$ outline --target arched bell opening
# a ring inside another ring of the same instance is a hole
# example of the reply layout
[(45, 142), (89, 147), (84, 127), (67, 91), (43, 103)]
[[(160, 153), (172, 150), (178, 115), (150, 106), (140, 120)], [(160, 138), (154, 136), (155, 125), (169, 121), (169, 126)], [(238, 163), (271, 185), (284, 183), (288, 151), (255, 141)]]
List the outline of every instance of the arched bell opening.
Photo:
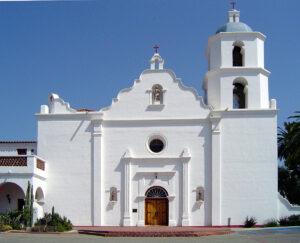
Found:
[(18, 209), (18, 210), (22, 210), (25, 204), (25, 194), (22, 188), (18, 185), (14, 183), (8, 182), (0, 184), (0, 213), (5, 213)]
[(241, 41), (235, 41), (233, 44), (232, 58), (233, 62), (233, 66), (244, 66), (245, 60), (245, 51), (243, 47), (244, 45), (245, 44)]
[(238, 78), (234, 80), (233, 85), (233, 109), (243, 109), (247, 108), (248, 104), (248, 102), (247, 81), (243, 78)]

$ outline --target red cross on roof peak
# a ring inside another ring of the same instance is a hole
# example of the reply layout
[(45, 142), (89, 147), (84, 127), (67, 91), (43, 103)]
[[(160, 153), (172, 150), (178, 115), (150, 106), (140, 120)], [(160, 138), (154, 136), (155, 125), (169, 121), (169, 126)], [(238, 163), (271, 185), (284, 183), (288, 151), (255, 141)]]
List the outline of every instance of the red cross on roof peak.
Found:
[(158, 53), (157, 49), (159, 48), (156, 44), (153, 48), (155, 49), (155, 53)]

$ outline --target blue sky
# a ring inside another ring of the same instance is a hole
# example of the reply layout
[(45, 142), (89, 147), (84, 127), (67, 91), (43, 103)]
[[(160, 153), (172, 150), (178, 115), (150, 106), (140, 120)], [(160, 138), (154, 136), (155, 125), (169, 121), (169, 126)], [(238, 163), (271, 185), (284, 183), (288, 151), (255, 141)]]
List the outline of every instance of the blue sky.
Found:
[[(149, 60), (153, 55), (155, 43), (160, 46), (159, 52), (165, 60), (165, 67), (173, 70), (186, 86), (193, 86), (202, 95), (201, 85), (207, 68), (205, 53), (207, 39), (215, 33), (216, 29), (227, 21), (227, 11), (231, 9), (230, 1), (218, 0), (205, 1), (201, 0), (108, 0), (76, 1), (8, 2), (0, 1), (0, 74), (1, 90), (0, 101), (1, 113), (0, 140), (36, 140), (37, 124), (34, 114), (38, 113), (42, 104), (46, 104), (48, 95), (52, 92), (57, 93), (75, 109), (86, 108), (98, 110), (111, 104), (112, 98), (116, 97), (121, 89), (132, 86), (134, 79), (138, 78), (141, 72), (149, 67)], [(279, 109), (278, 122), (279, 126), (295, 111), (300, 109), (300, 13), (300, 0), (239, 0), (236, 8), (241, 11), (241, 21), (247, 23), (253, 30), (261, 32), (267, 36), (265, 44), (265, 68), (272, 72), (269, 81), (270, 98), (275, 98)]]

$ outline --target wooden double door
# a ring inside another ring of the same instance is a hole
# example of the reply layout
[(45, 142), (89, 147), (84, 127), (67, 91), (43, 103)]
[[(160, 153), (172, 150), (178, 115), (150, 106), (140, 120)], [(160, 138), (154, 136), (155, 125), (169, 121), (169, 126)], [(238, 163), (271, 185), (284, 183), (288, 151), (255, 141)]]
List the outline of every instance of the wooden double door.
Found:
[(168, 218), (169, 218), (168, 214), (168, 210), (169, 202), (167, 198), (146, 198), (145, 203), (145, 225), (168, 225)]

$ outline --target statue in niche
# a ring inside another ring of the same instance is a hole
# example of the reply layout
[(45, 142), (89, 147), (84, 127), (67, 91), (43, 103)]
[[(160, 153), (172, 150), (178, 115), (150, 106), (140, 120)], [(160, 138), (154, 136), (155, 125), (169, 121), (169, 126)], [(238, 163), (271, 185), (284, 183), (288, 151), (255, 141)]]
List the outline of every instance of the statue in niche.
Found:
[(111, 193), (110, 197), (110, 201), (115, 202), (113, 201), (117, 201), (117, 195), (116, 188), (111, 188), (111, 190), (110, 195)]
[(204, 188), (203, 187), (199, 187), (198, 186), (197, 191), (196, 201), (201, 202), (199, 201), (204, 201)]
[(153, 97), (152, 95), (153, 100), (153, 104), (161, 104), (162, 102), (162, 87), (159, 85), (155, 85), (152, 89), (152, 93)]
[(202, 194), (200, 190), (198, 193), (198, 197), (197, 201), (203, 200), (202, 199)]

